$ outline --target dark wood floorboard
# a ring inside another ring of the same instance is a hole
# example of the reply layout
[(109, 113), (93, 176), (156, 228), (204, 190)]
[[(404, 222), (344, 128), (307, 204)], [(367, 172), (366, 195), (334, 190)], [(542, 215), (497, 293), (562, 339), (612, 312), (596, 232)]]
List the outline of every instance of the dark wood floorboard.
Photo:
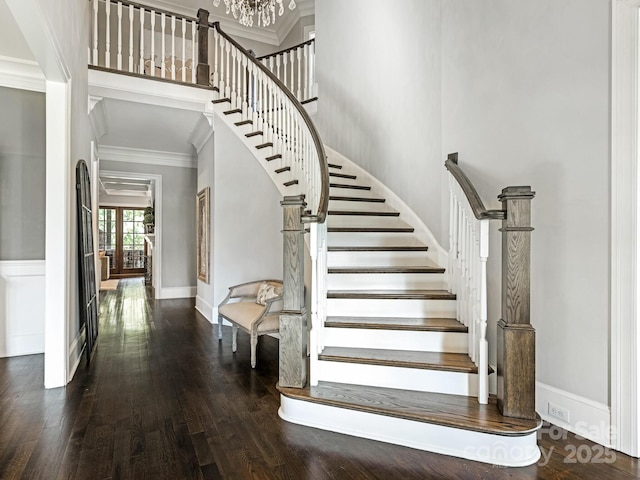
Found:
[[(65, 388), (47, 390), (43, 389), (43, 355), (37, 355), (0, 359), (0, 479), (136, 479), (267, 479), (358, 480), (421, 479), (634, 479), (640, 476), (639, 460), (603, 448), (566, 431), (547, 426), (539, 434), (544, 457), (535, 466), (508, 469), (290, 424), (278, 418), (279, 396), (277, 391), (278, 343), (271, 337), (260, 337), (257, 368), (250, 369), (249, 335), (239, 333), (237, 353), (231, 353), (230, 329), (225, 329), (222, 343), (217, 342), (216, 328), (195, 312), (193, 299), (153, 301), (139, 279), (122, 279), (116, 291), (101, 292), (100, 334), (91, 366), (81, 364), (72, 382)], [(582, 458), (571, 454), (581, 447)]]

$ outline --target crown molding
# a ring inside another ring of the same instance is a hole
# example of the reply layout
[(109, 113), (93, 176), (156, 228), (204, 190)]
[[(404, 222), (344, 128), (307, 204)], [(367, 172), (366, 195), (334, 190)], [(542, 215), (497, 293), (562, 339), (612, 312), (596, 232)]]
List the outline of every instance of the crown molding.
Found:
[(5, 87), (40, 92), (46, 92), (46, 81), (44, 75), (37, 62), (30, 60), (21, 59), (12, 57), (0, 56), (0, 86)]
[(192, 155), (188, 154), (142, 149), (104, 145), (98, 147), (99, 160), (122, 162), (186, 168), (197, 168), (197, 162)]

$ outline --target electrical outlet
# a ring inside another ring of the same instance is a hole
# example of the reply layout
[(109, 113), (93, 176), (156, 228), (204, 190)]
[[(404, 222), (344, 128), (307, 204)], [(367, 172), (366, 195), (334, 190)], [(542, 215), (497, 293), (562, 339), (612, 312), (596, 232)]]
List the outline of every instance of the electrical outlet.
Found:
[(548, 414), (565, 422), (569, 424), (569, 415), (570, 413), (568, 409), (561, 407), (549, 402), (548, 405)]

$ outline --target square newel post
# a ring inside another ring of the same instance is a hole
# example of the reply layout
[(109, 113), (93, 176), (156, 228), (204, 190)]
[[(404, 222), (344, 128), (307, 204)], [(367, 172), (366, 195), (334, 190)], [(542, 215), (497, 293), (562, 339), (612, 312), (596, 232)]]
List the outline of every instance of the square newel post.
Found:
[(302, 215), (306, 205), (303, 195), (298, 196), (288, 196), (280, 203), (283, 207), (283, 311), (281, 311), (279, 333), (280, 337), (279, 348), (279, 386), (284, 387), (302, 388), (306, 385), (307, 375), (307, 313), (305, 308), (304, 291), (304, 226), (302, 222)]
[(502, 223), (502, 311), (502, 317), (498, 323), (497, 340), (497, 371), (498, 407), (504, 416), (531, 419), (536, 419), (535, 404), (535, 331), (530, 322), (530, 250), (531, 222), (531, 201), (535, 195), (529, 186), (514, 186), (504, 188), (498, 198), (502, 202), (506, 217)]
[(209, 85), (210, 69), (208, 55), (208, 45), (209, 13), (207, 10), (200, 8), (197, 13), (198, 21), (198, 60), (196, 74), (196, 83), (199, 85)]

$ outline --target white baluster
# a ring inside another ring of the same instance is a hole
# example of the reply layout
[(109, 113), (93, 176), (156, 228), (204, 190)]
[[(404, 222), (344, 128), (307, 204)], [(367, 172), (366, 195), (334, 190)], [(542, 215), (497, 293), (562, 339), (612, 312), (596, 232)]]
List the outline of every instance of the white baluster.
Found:
[(288, 53), (289, 57), (291, 70), (290, 72), (291, 84), (290, 89), (293, 93), (295, 86), (295, 54), (293, 50), (292, 50)]
[(297, 71), (298, 79), (297, 93), (296, 98), (299, 100), (303, 100), (302, 96), (301, 95), (302, 90), (301, 89), (302, 85), (301, 64), (301, 50), (299, 47), (295, 52), (297, 61), (298, 69)]
[(282, 61), (283, 65), (284, 76), (283, 74), (283, 83), (288, 89), (289, 87), (287, 80), (287, 76), (288, 54), (284, 53)]
[(218, 87), (219, 89), (218, 81), (219, 83), (218, 71), (219, 73), (218, 53), (219, 33), (215, 28), (213, 35), (214, 41), (214, 53), (213, 76), (213, 86)]
[(277, 55), (276, 58), (275, 62), (276, 66), (276, 76), (280, 79), (281, 79), (280, 74), (281, 59), (281, 55)]
[(174, 80), (176, 79), (175, 57), (176, 53), (175, 48), (175, 36), (176, 22), (176, 18), (173, 14), (171, 17), (171, 47), (172, 45), (171, 54), (171, 79)]
[(129, 72), (134, 72), (134, 36), (133, 29), (134, 13), (134, 9), (133, 5), (129, 5)]
[(117, 69), (122, 71), (122, 2), (118, 2), (117, 6), (118, 28), (118, 36), (117, 57)]
[(479, 378), (479, 389), (478, 400), (480, 404), (488, 404), (488, 344), (486, 335), (488, 314), (487, 295), (487, 263), (489, 252), (489, 220), (482, 220), (480, 224), (480, 304), (480, 322), (478, 368), (480, 373)]
[(186, 83), (186, 19), (182, 17), (182, 27), (181, 31), (182, 35), (182, 55), (181, 72), (182, 70), (181, 81)]
[(154, 77), (155, 75), (156, 66), (155, 57), (156, 57), (155, 50), (155, 26), (156, 14), (154, 10), (151, 10), (150, 13), (151, 34), (150, 39), (151, 49), (150, 64), (151, 76)]
[(303, 48), (304, 68), (303, 67), (304, 79), (304, 87), (302, 100), (306, 100), (306, 99), (310, 98), (308, 86), (309, 82), (308, 83), (309, 75), (309, 45), (305, 44)]
[(231, 99), (231, 73), (230, 62), (231, 54), (230, 56), (231, 50), (231, 43), (227, 40), (225, 45), (226, 61), (226, 73), (225, 84), (226, 86), (224, 91), (225, 97)]
[(196, 82), (196, 75), (198, 60), (196, 57), (196, 44), (197, 26), (196, 22), (192, 20), (191, 24), (192, 28), (191, 27), (192, 35), (192, 45), (191, 68), (191, 82), (195, 84)]
[(145, 63), (144, 56), (144, 22), (145, 12), (144, 8), (140, 8), (140, 42), (139, 47), (140, 45), (139, 52), (139, 72), (137, 73), (144, 74), (144, 61)]
[(166, 44), (165, 40), (166, 30), (165, 32), (166, 24), (166, 16), (163, 11), (161, 14), (161, 62), (160, 60), (161, 66), (161, 76), (163, 79), (166, 78)]
[(237, 73), (236, 58), (238, 53), (236, 46), (232, 46), (230, 51), (231, 55), (231, 62), (232, 70), (231, 75), (232, 85), (230, 93), (231, 105), (232, 109), (238, 108), (237, 95)]
[(105, 12), (106, 16), (105, 23), (105, 36), (106, 40), (105, 51), (105, 67), (110, 69), (110, 16), (111, 4), (110, 0), (105, 1)]
[(93, 52), (92, 63), (94, 66), (98, 66), (98, 4), (98, 0), (93, 0)]

